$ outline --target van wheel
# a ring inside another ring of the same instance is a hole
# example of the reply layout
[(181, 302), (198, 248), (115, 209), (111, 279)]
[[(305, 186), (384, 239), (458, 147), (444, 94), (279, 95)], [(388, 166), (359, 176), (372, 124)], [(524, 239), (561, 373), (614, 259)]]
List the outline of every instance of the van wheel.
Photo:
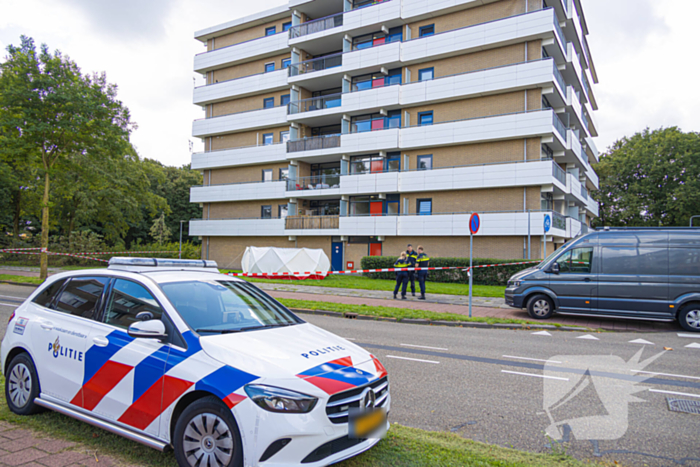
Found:
[(9, 366), (6, 374), (5, 395), (8, 406), (13, 413), (20, 415), (30, 415), (41, 411), (43, 409), (34, 403), (35, 398), (39, 395), (39, 382), (33, 362), (27, 353), (20, 353), (13, 358)]
[(241, 467), (243, 463), (243, 452), (241, 439), (238, 427), (230, 409), (217, 398), (212, 396), (196, 400), (184, 410), (178, 419), (174, 432), (173, 444), (176, 457), (179, 467)]
[(551, 299), (545, 295), (539, 294), (530, 298), (527, 304), (528, 314), (534, 319), (548, 319), (553, 315), (554, 309), (554, 305)]
[(678, 320), (680, 324), (685, 330), (695, 332), (700, 332), (700, 304), (696, 303), (692, 303), (683, 308), (680, 312), (678, 316)]

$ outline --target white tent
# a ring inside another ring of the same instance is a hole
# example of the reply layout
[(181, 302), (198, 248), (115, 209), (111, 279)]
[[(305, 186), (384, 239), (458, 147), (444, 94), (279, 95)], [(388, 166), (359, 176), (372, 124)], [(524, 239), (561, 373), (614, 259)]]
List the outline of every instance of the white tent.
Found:
[(330, 262), (323, 249), (309, 249), (305, 248), (295, 249), (290, 249), (266, 247), (247, 247), (242, 258), (242, 268), (244, 273), (256, 273), (273, 276), (273, 273), (291, 273), (287, 277), (295, 279), (321, 279), (325, 278), (330, 268)]

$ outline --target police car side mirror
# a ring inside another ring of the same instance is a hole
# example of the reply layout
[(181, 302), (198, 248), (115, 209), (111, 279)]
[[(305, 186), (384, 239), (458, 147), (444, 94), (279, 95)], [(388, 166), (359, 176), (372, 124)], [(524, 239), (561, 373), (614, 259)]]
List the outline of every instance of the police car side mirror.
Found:
[(560, 267), (558, 263), (555, 263), (550, 267), (548, 272), (555, 274), (560, 274)]
[(164, 324), (161, 320), (152, 319), (147, 321), (135, 322), (130, 325), (128, 329), (128, 335), (135, 338), (163, 338), (167, 337), (166, 330)]

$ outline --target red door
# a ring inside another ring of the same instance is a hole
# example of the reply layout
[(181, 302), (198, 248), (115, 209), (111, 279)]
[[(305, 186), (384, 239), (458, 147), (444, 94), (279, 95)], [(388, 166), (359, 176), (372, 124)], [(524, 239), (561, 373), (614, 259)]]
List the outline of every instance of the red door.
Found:
[(372, 160), (370, 169), (371, 173), (379, 173), (383, 172), (384, 166), (384, 162), (383, 158), (378, 160)]
[(374, 201), (370, 203), (370, 215), (373, 216), (381, 216), (383, 213), (383, 201)]
[(370, 243), (369, 254), (371, 256), (382, 256), (382, 243)]

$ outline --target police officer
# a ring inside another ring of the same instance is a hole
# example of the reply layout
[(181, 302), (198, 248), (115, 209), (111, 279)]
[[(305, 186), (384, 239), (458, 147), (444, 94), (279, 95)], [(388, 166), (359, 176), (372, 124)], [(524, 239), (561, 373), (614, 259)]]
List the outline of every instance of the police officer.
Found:
[[(408, 243), (406, 254), (411, 268), (415, 268), (418, 255), (413, 249), (412, 245)], [(415, 292), (414, 271), (408, 271), (408, 280), (410, 281), (412, 294), (415, 298)]]
[[(428, 268), (430, 263), (430, 259), (427, 254), (424, 253), (423, 247), (419, 245), (417, 249), (418, 253), (416, 263), (418, 268)], [(419, 270), (421, 271), (416, 271), (418, 279), (421, 294), (418, 300), (425, 300), (425, 284), (428, 274), (428, 270)]]
[(408, 272), (404, 270), (410, 266), (407, 256), (405, 252), (401, 252), (399, 258), (394, 264), (394, 268), (397, 268), (396, 275), (396, 283), (393, 296), (396, 300), (400, 285), (402, 288), (402, 299), (406, 299), (406, 295), (408, 280)]

